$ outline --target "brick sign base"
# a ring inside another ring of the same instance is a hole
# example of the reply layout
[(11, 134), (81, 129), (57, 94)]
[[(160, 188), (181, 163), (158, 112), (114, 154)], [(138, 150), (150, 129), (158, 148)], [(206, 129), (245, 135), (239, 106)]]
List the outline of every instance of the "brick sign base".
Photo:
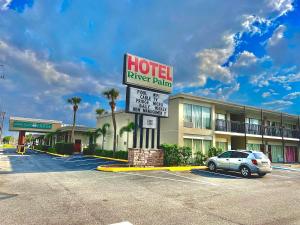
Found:
[(163, 150), (159, 149), (134, 149), (132, 148), (128, 150), (128, 164), (131, 166), (152, 167), (155, 166), (163, 166), (163, 159), (164, 157)]

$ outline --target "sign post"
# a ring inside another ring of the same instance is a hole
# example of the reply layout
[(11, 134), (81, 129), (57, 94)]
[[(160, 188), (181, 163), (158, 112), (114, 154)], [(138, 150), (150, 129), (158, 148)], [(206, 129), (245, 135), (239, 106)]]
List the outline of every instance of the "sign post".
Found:
[[(149, 159), (149, 153), (146, 160), (146, 150), (153, 151), (151, 150), (161, 151), (160, 146), (160, 118), (168, 118), (169, 95), (168, 94), (172, 92), (173, 86), (173, 67), (134, 55), (130, 54), (125, 54), (124, 59), (123, 84), (127, 85), (126, 98), (126, 112), (135, 114), (135, 127), (133, 135), (133, 150), (138, 149), (143, 152), (143, 157), (135, 157), (138, 158), (144, 158), (144, 162), (143, 166), (154, 166), (155, 164), (153, 158)], [(144, 140), (144, 128), (146, 130), (145, 141)], [(159, 152), (160, 159), (164, 157)], [(159, 164), (159, 165), (163, 163), (162, 159)], [(151, 140), (150, 137), (150, 129), (151, 131)], [(148, 145), (150, 141), (152, 145)], [(156, 147), (155, 144), (155, 138), (156, 140)], [(130, 151), (129, 153), (129, 159), (130, 157)], [(133, 165), (137, 165), (135, 162)], [(139, 140), (139, 146), (138, 143), (138, 138)], [(151, 162), (147, 164), (146, 162)]]

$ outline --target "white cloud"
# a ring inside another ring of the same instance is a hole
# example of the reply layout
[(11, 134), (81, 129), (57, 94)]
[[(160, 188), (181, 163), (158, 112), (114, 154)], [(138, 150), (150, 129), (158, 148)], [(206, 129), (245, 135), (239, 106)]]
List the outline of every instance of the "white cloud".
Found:
[(265, 102), (264, 101), (263, 105), (271, 109), (276, 110), (281, 110), (286, 108), (294, 104), (292, 103), (294, 102), (282, 100), (273, 100), (275, 101)]
[(229, 83), (234, 80), (234, 76), (231, 72), (228, 67), (222, 66), (233, 52), (234, 48), (234, 35), (224, 35), (223, 38), (224, 44), (224, 48), (206, 49), (197, 53), (196, 55), (200, 61), (199, 68), (199, 73), (198, 77), (199, 81), (199, 85), (202, 86), (206, 84), (207, 78), (220, 81), (224, 83)]
[(292, 100), (297, 98), (300, 97), (300, 92), (292, 92), (294, 93), (290, 93), (283, 98), (286, 100)]
[(8, 7), (12, 1), (13, 0), (0, 0), (0, 10), (4, 10), (3, 11), (8, 9)]
[(286, 14), (288, 12), (293, 10), (293, 4), (292, 6), (293, 0), (265, 0), (268, 4), (270, 8), (279, 13), (279, 16)]
[(266, 24), (264, 25), (269, 26), (271, 23), (271, 21), (262, 17), (261, 17), (254, 15), (244, 15), (243, 17), (242, 26), (246, 32), (251, 32), (249, 33), (255, 34), (257, 33), (262, 34), (262, 30), (261, 29), (257, 24)]
[(203, 96), (212, 97), (210, 98), (215, 98), (223, 100), (227, 100), (232, 94), (240, 90), (240, 84), (235, 82), (234, 82), (230, 85), (226, 85), (220, 84), (214, 87), (208, 88), (200, 88), (195, 91), (190, 92), (190, 94), (198, 95)]
[(284, 33), (286, 29), (287, 28), (283, 25), (279, 25), (274, 32), (272, 36), (268, 41), (268, 45), (270, 46), (274, 46), (275, 45), (284, 37)]
[(243, 51), (243, 52), (239, 54), (237, 60), (234, 64), (235, 67), (245, 67), (250, 65), (256, 63), (258, 59), (257, 58), (252, 52), (247, 51)]
[(271, 92), (264, 92), (262, 95), (263, 98), (270, 97), (271, 96)]

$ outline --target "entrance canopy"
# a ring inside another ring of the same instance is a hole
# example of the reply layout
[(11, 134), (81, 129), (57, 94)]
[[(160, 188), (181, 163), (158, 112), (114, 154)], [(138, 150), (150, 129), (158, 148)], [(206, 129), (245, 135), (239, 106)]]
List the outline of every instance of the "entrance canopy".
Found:
[(55, 132), (57, 129), (62, 127), (62, 121), (51, 120), (37, 119), (32, 118), (14, 117), (10, 117), (9, 120), (9, 131), (24, 131), (36, 133), (46, 133)]

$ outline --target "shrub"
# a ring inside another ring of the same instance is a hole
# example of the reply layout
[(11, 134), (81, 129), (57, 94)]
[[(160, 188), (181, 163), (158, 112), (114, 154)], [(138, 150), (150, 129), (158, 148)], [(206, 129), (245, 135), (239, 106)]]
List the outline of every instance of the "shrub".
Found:
[(86, 155), (94, 155), (95, 154), (95, 150), (97, 146), (96, 144), (89, 144), (89, 146), (88, 147), (83, 149), (83, 154)]
[(207, 160), (208, 157), (201, 152), (199, 151), (195, 153), (194, 163), (198, 165), (204, 165), (206, 160)]
[(104, 150), (96, 149), (95, 151), (95, 155), (106, 157), (108, 157), (112, 158), (112, 157), (120, 159), (128, 159), (128, 151), (117, 151), (115, 152), (115, 156), (113, 156), (113, 151), (111, 150)]
[(74, 145), (75, 144), (71, 143), (58, 142), (57, 144), (56, 142), (55, 148), (58, 154), (65, 154), (69, 155), (73, 154), (74, 150)]
[(222, 149), (214, 147), (211, 147), (208, 151), (208, 157), (211, 157), (216, 156), (222, 153), (224, 151)]
[(49, 147), (47, 151), (51, 153), (57, 153), (55, 148), (53, 147)]
[(192, 154), (192, 151), (190, 147), (179, 147), (176, 145), (163, 144), (161, 146), (164, 151), (164, 163), (167, 167), (168, 166), (187, 165), (190, 162)]

